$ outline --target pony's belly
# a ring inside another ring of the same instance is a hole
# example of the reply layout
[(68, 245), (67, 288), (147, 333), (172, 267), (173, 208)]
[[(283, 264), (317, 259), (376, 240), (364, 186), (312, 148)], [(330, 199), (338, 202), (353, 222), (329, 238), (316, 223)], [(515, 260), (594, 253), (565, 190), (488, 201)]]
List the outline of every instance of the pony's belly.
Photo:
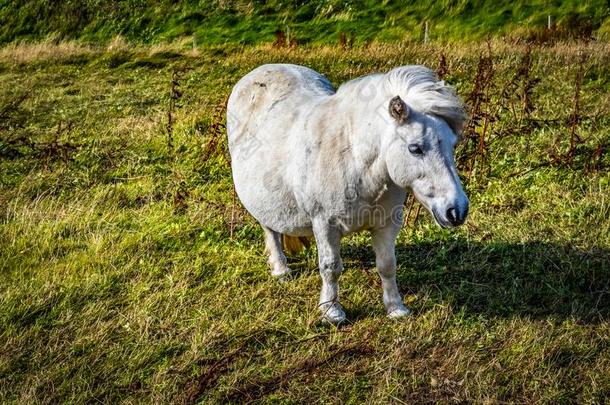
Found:
[(313, 235), (311, 222), (307, 216), (290, 205), (284, 205), (278, 204), (273, 197), (265, 199), (261, 199), (249, 204), (247, 200), (242, 202), (250, 214), (259, 222), (263, 225), (277, 232), (288, 235), (295, 236), (309, 236)]
[(356, 202), (345, 214), (337, 216), (335, 220), (345, 234), (367, 230), (380, 229), (388, 226), (397, 227), (402, 226), (403, 210), (403, 206), (406, 195), (406, 191), (392, 185), (381, 198), (375, 201), (363, 200)]
[(268, 173), (262, 175), (260, 170), (252, 170), (248, 168), (241, 168), (239, 164), (234, 166), (233, 175), (237, 195), (248, 212), (263, 225), (277, 232), (293, 236), (312, 236), (311, 220), (307, 214), (298, 208), (297, 202), (293, 199), (293, 194), (282, 184), (280, 179)]

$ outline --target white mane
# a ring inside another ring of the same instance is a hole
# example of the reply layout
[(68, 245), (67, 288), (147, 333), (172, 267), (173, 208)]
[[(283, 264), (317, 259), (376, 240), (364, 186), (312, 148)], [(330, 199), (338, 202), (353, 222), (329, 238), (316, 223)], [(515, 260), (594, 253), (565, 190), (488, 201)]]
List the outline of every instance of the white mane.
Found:
[(343, 84), (338, 90), (337, 94), (348, 93), (353, 91), (366, 96), (371, 90), (366, 90), (372, 86), (381, 91), (384, 100), (399, 95), (406, 102), (409, 107), (422, 113), (435, 115), (445, 120), (457, 135), (461, 132), (466, 117), (466, 113), (463, 104), (452, 87), (437, 79), (436, 74), (431, 70), (423, 66), (414, 65), (395, 68), (384, 74), (373, 74), (361, 77)]

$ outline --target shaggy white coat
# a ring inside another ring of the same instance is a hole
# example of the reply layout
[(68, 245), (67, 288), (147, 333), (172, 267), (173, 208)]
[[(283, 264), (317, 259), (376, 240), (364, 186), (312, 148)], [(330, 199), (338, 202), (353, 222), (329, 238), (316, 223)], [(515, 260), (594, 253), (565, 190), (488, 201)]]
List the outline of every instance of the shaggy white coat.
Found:
[(325, 77), (307, 67), (285, 64), (271, 64), (258, 67), (242, 78), (233, 89), (227, 106), (227, 128), (235, 188), (242, 204), (263, 226), (273, 276), (283, 276), (289, 272), (283, 251), (281, 234), (296, 236), (315, 236), (322, 284), (320, 307), (324, 318), (334, 324), (345, 320), (345, 314), (338, 300), (338, 279), (342, 268), (339, 247), (341, 237), (351, 232), (369, 230), (372, 234), (377, 268), (382, 280), (384, 303), (389, 316), (398, 317), (408, 314), (398, 290), (395, 279), (396, 267), (394, 244), (402, 223), (402, 209), (408, 189), (431, 212), (439, 225), (446, 227), (462, 224), (468, 212), (468, 200), (462, 188), (453, 160), (454, 147), (465, 116), (462, 104), (451, 88), (437, 80), (433, 72), (422, 66), (399, 67), (385, 74), (370, 75), (345, 83), (336, 92)]

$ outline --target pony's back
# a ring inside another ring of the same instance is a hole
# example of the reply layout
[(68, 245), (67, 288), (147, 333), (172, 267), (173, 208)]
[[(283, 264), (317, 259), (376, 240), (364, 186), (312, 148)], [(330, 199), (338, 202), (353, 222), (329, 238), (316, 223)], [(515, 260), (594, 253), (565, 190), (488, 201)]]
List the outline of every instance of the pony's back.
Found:
[(314, 99), (334, 94), (335, 90), (326, 78), (313, 70), (303, 66), (287, 64), (269, 64), (260, 66), (243, 77), (235, 86), (229, 98), (227, 109), (227, 131), (230, 143), (239, 142), (246, 132), (260, 137), (265, 134), (256, 134), (265, 123), (276, 121), (292, 111), (300, 111), (305, 103)]

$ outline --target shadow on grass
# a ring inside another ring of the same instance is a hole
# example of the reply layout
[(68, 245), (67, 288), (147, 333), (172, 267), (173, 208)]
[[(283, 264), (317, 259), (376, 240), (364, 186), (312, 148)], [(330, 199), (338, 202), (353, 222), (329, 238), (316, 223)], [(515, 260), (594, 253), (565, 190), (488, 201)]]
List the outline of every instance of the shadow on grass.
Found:
[[(498, 242), (482, 243), (459, 239), (447, 242), (440, 241), (397, 246), (398, 282), (403, 294), (414, 294), (428, 298), (416, 301), (412, 308), (416, 314), (425, 312), (438, 303), (446, 304), (472, 317), (527, 317), (558, 322), (567, 319), (594, 324), (610, 316), (610, 250), (583, 251), (572, 247), (540, 242), (520, 244)], [(376, 355), (375, 348), (367, 345), (370, 338), (366, 337), (346, 347), (329, 347), (329, 352), (323, 356), (303, 356), (301, 360), (271, 375), (245, 379), (225, 394), (234, 402), (254, 402), (288, 386), (291, 380), (307, 381), (328, 367), (334, 368), (334, 361), (360, 370)], [(365, 274), (381, 295), (381, 288), (374, 270), (374, 255), (371, 247), (365, 242), (342, 245), (342, 255), (346, 272), (369, 270)], [(232, 353), (218, 360), (197, 378), (188, 382), (186, 392), (191, 392), (190, 397), (194, 403), (215, 388), (220, 375), (229, 372)], [(338, 328), (350, 331), (350, 326), (362, 319), (385, 316), (380, 300), (373, 309), (366, 303), (357, 303), (344, 300), (349, 321)], [(317, 272), (314, 250), (289, 260), (293, 278)], [(254, 342), (259, 345), (275, 333), (274, 329), (260, 331), (260, 337), (251, 333), (234, 353), (248, 353), (248, 346)], [(570, 349), (559, 348), (553, 354), (560, 364), (571, 364), (575, 355)], [(323, 340), (327, 335), (324, 330), (332, 327), (320, 324), (313, 338)], [(289, 341), (291, 346), (310, 340), (310, 337), (296, 342)], [(426, 393), (438, 395), (432, 386), (429, 392), (422, 388)], [(423, 367), (429, 367), (430, 363), (422, 361)]]
[[(583, 322), (593, 323), (610, 318), (610, 251), (601, 249), (586, 251), (569, 246), (540, 242), (517, 244), (498, 242), (486, 243), (472, 242), (461, 239), (456, 241), (424, 243), (396, 246), (398, 264), (397, 281), (402, 294), (428, 295), (433, 302), (448, 303), (455, 310), (462, 310), (469, 314), (489, 316), (527, 316), (535, 318), (553, 318), (559, 320), (570, 318)], [(342, 254), (347, 269), (356, 263), (374, 269), (374, 255), (369, 245), (348, 246)], [(427, 310), (416, 305), (413, 309), (417, 311)], [(367, 315), (355, 313), (357, 319)]]

